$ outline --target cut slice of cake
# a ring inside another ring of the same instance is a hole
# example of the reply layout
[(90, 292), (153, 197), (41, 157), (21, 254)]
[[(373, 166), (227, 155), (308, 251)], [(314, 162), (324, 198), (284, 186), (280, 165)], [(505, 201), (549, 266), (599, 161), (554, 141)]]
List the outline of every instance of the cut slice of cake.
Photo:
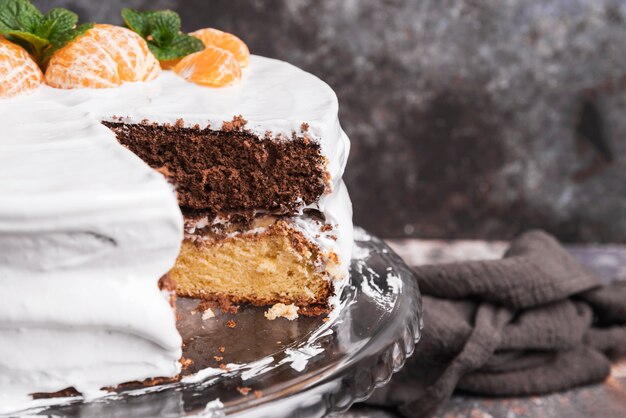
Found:
[[(273, 137), (268, 124), (266, 136), (260, 137), (246, 129), (247, 121), (240, 116), (222, 124), (221, 129), (186, 127), (183, 118), (174, 124), (102, 122), (116, 134), (117, 140), (174, 183), (186, 225), (186, 232), (180, 255), (169, 276), (177, 283), (177, 295), (237, 303), (249, 303), (260, 306), (284, 303), (298, 306), (301, 314), (317, 314), (328, 311), (330, 298), (339, 292), (347, 269), (342, 267), (339, 254), (350, 254), (350, 248), (338, 248), (346, 241), (351, 245), (350, 230), (351, 206), (343, 185), (332, 191), (332, 176), (328, 171), (327, 157), (323, 155), (320, 143), (309, 136), (307, 124), (301, 124), (299, 132)], [(319, 210), (321, 200), (328, 202), (324, 211)]]

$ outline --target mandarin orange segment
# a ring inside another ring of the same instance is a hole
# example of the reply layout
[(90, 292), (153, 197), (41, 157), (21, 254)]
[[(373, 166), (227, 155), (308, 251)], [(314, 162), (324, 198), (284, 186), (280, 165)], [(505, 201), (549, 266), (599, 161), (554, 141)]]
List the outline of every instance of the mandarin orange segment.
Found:
[(38, 66), (26, 50), (0, 36), (0, 98), (6, 98), (13, 97), (32, 90), (38, 87), (43, 81), (43, 74)]
[(202, 85), (212, 87), (222, 87), (233, 83), (241, 79), (241, 68), (235, 56), (230, 52), (220, 48), (209, 45), (206, 49), (186, 56), (173, 68), (176, 73), (189, 81)]
[(125, 82), (134, 82), (154, 80), (160, 72), (159, 63), (149, 50), (146, 42), (136, 33), (128, 29), (111, 25), (99, 24), (55, 53), (50, 60), (45, 75), (47, 84), (53, 87), (68, 89), (77, 88), (106, 88), (118, 86)]
[(246, 67), (249, 65), (250, 53), (246, 44), (238, 37), (232, 34), (211, 28), (204, 28), (191, 33), (190, 35), (200, 39), (206, 47), (213, 46), (229, 51), (235, 56), (241, 67)]

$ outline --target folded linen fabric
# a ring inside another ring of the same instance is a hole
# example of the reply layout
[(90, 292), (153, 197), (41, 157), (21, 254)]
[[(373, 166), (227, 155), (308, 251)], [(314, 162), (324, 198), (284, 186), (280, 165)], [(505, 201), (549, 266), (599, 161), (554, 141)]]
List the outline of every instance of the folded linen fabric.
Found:
[(456, 389), (485, 396), (520, 396), (544, 394), (604, 380), (610, 372), (610, 356), (623, 355), (626, 348), (626, 283), (620, 282), (604, 285), (577, 261), (551, 236), (541, 231), (529, 231), (513, 241), (502, 260), (464, 262), (414, 267), (414, 271), (423, 295), (425, 329), (415, 352), (403, 369), (387, 386), (375, 392), (369, 403), (396, 408), (405, 418), (431, 417)]

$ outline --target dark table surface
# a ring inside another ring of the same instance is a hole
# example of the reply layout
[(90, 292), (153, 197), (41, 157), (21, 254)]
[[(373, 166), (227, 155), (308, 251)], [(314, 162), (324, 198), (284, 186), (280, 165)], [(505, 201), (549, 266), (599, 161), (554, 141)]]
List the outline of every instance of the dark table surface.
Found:
[[(475, 418), (503, 417), (508, 418), (539, 417), (555, 418), (560, 417), (579, 418), (586, 417), (626, 417), (626, 358), (613, 364), (610, 376), (604, 383), (539, 397), (519, 398), (485, 398), (455, 394), (451, 400), (441, 408), (437, 416), (444, 418), (468, 417)], [(457, 260), (490, 259), (499, 258), (508, 246), (503, 242), (471, 241), (452, 241), (408, 239), (406, 240), (389, 240), (389, 244), (402, 256), (409, 265), (446, 262)], [(626, 245), (568, 245), (568, 250), (586, 266), (604, 281), (626, 280)], [(395, 418), (400, 416), (393, 412), (358, 404), (340, 417), (345, 418)]]

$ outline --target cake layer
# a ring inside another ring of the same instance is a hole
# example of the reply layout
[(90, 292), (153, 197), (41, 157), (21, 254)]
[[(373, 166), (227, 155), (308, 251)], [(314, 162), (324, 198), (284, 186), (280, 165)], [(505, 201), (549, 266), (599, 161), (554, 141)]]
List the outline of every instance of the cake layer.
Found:
[(325, 160), (322, 156), (318, 144), (302, 136), (289, 140), (270, 138), (263, 139), (245, 131), (244, 121), (240, 121), (243, 125), (226, 130), (198, 129), (188, 128), (172, 125), (165, 126), (153, 124), (130, 124), (107, 122), (103, 123), (115, 132), (119, 141), (143, 160), (169, 178), (176, 187), (180, 205), (185, 209), (201, 210), (211, 217), (232, 213), (242, 213), (260, 211), (276, 214), (293, 214), (303, 205), (315, 203), (326, 190), (326, 180)]
[(215, 225), (202, 224), (186, 228), (187, 233), (180, 254), (170, 275), (177, 285), (177, 295), (216, 300), (226, 300), (236, 303), (249, 303), (260, 306), (280, 303), (297, 305), (303, 314), (317, 314), (328, 311), (331, 307), (333, 297), (339, 294), (347, 279), (352, 242), (351, 204), (345, 186), (341, 182), (338, 188), (323, 200), (323, 211), (292, 217), (261, 216), (243, 226), (230, 223)]
[(188, 240), (184, 242), (177, 262), (170, 274), (177, 284), (177, 295), (217, 300), (226, 299), (237, 304), (248, 303), (259, 306), (271, 305), (277, 303), (295, 304), (302, 309), (313, 310), (317, 313), (328, 309), (328, 298), (333, 295), (334, 289), (325, 269), (338, 267), (325, 260), (321, 250), (285, 221), (280, 221), (260, 232), (243, 234), (239, 234), (216, 243), (204, 244)]

